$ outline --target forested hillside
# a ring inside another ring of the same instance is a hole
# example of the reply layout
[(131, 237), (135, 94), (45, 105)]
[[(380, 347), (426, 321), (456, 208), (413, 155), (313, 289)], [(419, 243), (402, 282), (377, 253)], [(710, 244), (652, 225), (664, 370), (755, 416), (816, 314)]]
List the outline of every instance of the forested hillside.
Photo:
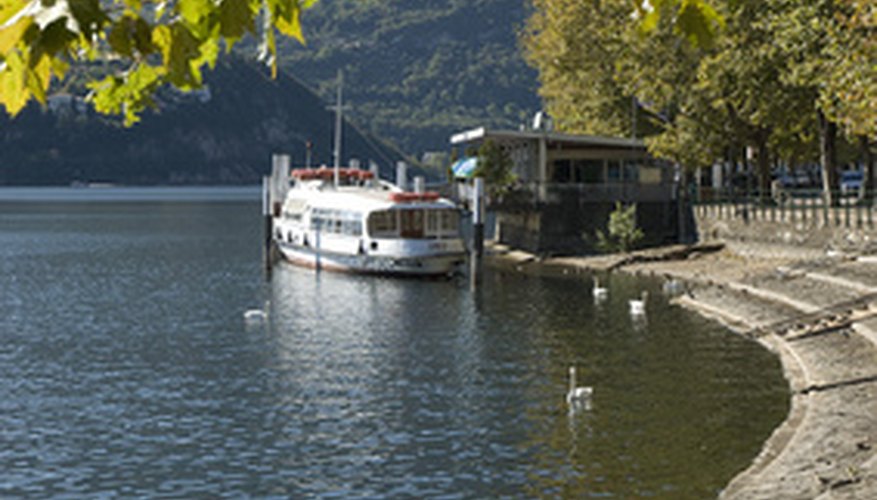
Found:
[(528, 13), (526, 0), (322, 0), (302, 15), (307, 47), (290, 42), (281, 51), (281, 65), (314, 88), (327, 100), (332, 100), (336, 70), (345, 70), (345, 91), (354, 121), (378, 135), (390, 139), (410, 154), (447, 148), (449, 135), (464, 128), (484, 125), (516, 128), (539, 108), (536, 74), (523, 60), (518, 39)]
[[(51, 99), (52, 112), (32, 105), (14, 120), (0, 114), (0, 185), (68, 184), (74, 181), (134, 184), (214, 184), (254, 183), (270, 169), (270, 158), (273, 153), (290, 153), (296, 165), (304, 164), (307, 140), (312, 142), (313, 164), (331, 164), (334, 117), (322, 100), (299, 82), (284, 74), (272, 81), (263, 67), (234, 58), (227, 58), (206, 76), (207, 85), (203, 91), (191, 95), (165, 89), (157, 97), (159, 110), (145, 113), (140, 123), (131, 128), (123, 128), (118, 119), (95, 114), (90, 108), (56, 96)], [(395, 162), (403, 156), (391, 147), (349, 125), (344, 128), (344, 157), (378, 161), (385, 176), (394, 172)]]
[[(301, 16), (307, 46), (288, 41), (279, 49), (281, 76), (272, 82), (265, 67), (223, 54), (216, 70), (205, 72), (206, 90), (189, 95), (165, 88), (156, 95), (158, 109), (144, 112), (141, 122), (128, 130), (120, 125), (121, 118), (98, 115), (80, 100), (87, 92), (82, 83), (90, 68), (76, 67), (56, 89), (48, 111), (33, 103), (14, 119), (0, 114), (0, 184), (65, 184), (76, 180), (146, 184), (254, 182), (268, 167), (272, 152), (291, 152), (297, 165), (305, 161), (305, 142), (312, 141), (315, 164), (331, 162), (333, 118), (326, 105), (334, 100), (337, 70), (345, 71), (345, 101), (350, 122), (344, 132), (344, 158), (375, 159), (390, 178), (396, 159), (418, 158), (423, 151), (448, 151), (448, 136), (463, 129), (482, 125), (517, 128), (539, 108), (536, 73), (524, 63), (518, 38), (527, 16), (527, 0), (322, 0)], [(236, 46), (236, 52), (252, 57), (256, 47), (251, 39)]]

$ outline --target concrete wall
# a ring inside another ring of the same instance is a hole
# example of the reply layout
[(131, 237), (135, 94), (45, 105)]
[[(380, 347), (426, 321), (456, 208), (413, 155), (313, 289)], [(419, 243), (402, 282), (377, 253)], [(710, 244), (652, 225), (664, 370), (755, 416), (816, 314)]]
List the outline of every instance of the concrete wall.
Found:
[[(595, 232), (599, 229), (605, 233), (610, 214), (615, 208), (614, 202), (597, 202), (578, 197), (570, 197), (558, 202), (540, 204), (514, 210), (498, 211), (499, 241), (512, 247), (539, 254), (564, 255), (590, 254), (597, 253)], [(639, 202), (637, 206), (637, 224), (646, 234), (641, 246), (647, 247), (674, 243), (678, 241), (678, 214), (675, 202)]]
[(836, 251), (860, 253), (877, 253), (877, 214), (870, 218), (867, 212), (848, 210), (843, 207), (833, 208), (828, 212), (816, 211), (806, 214), (785, 212), (752, 210), (744, 206), (730, 206), (720, 207), (697, 207), (694, 212), (699, 239), (703, 241), (718, 240), (734, 243), (754, 244), (793, 248), (803, 252), (817, 252)]

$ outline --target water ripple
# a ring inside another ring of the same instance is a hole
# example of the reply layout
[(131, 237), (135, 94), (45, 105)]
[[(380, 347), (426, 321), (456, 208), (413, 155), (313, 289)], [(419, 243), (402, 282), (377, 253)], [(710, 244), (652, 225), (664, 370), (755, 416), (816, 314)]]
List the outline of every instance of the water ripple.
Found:
[[(258, 207), (255, 203), (104, 203), (97, 204), (4, 205), (0, 221), (0, 444), (0, 495), (15, 497), (268, 497), (289, 498), (633, 496), (709, 497), (754, 456), (764, 438), (785, 414), (785, 388), (777, 362), (754, 345), (657, 300), (645, 325), (635, 325), (626, 314), (626, 298), (649, 284), (614, 276), (606, 303), (594, 306), (587, 281), (538, 279), (488, 273), (482, 291), (472, 294), (464, 282), (393, 280), (318, 273), (280, 264), (269, 283), (261, 282)], [(566, 369), (578, 365), (583, 382), (596, 387), (592, 411), (570, 415), (565, 405)], [(270, 300), (270, 320), (262, 327), (246, 328), (240, 313)]]

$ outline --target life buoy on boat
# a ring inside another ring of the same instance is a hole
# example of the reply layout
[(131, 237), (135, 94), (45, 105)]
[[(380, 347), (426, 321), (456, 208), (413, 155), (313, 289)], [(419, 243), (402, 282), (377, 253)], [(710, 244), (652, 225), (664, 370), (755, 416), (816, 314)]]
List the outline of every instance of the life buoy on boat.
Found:
[(434, 201), (438, 200), (440, 196), (438, 192), (426, 192), (422, 193), (408, 192), (393, 192), (388, 196), (391, 201), (404, 203), (409, 202), (421, 202)]
[[(334, 168), (321, 167), (316, 169), (302, 168), (296, 168), (291, 171), (292, 178), (299, 180), (318, 180), (316, 179), (328, 180), (334, 178)], [(339, 168), (338, 171), (339, 178), (343, 179), (366, 180), (374, 178), (374, 174), (370, 171), (348, 168)]]

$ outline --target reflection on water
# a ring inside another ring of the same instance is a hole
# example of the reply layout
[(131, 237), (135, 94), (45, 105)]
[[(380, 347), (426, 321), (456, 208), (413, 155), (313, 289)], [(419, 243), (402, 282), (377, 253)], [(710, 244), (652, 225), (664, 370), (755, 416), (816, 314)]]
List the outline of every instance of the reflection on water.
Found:
[[(268, 283), (261, 280), (258, 201), (210, 201), (197, 202), (160, 201), (0, 205), (0, 453), (0, 496), (363, 496), (466, 497), (523, 496), (710, 497), (751, 460), (786, 410), (786, 389), (776, 360), (758, 347), (684, 311), (668, 307), (655, 285), (620, 276), (611, 277), (607, 299), (595, 304), (587, 279), (540, 279), (487, 272), (482, 289), (472, 294), (464, 281), (396, 280), (316, 272), (280, 264)], [(591, 409), (570, 413), (565, 400), (568, 366), (578, 367), (579, 383), (595, 389)], [(644, 287), (652, 291), (645, 320), (632, 320), (626, 302)], [(269, 314), (264, 325), (245, 324), (242, 313), (267, 301)]]

